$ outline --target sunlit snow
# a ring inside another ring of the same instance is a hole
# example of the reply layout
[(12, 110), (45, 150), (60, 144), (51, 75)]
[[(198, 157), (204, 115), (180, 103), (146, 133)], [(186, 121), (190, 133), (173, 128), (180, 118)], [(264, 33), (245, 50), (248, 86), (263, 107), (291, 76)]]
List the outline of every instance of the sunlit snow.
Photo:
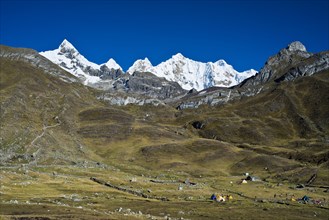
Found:
[(214, 63), (210, 62), (204, 63), (192, 60), (183, 56), (180, 52), (166, 61), (161, 63), (154, 67), (146, 57), (144, 60), (138, 60), (129, 68), (127, 72), (131, 74), (136, 71), (145, 72), (150, 72), (154, 74), (159, 77), (163, 77), (170, 81), (174, 81), (180, 84), (184, 90), (189, 90), (193, 88), (199, 91), (210, 87), (215, 86), (230, 87), (238, 84), (245, 79), (254, 75), (258, 72), (254, 70), (250, 70), (242, 72), (241, 73), (235, 70), (232, 66), (228, 64), (223, 60), (219, 60)]

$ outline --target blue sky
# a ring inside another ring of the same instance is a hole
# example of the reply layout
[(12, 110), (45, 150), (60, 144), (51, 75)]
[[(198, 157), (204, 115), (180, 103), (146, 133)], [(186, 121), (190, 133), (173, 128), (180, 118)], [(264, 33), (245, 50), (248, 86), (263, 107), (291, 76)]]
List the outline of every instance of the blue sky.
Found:
[(309, 51), (314, 52), (329, 50), (329, 0), (311, 0), (307, 1), (289, 0), (256, 0), (252, 1), (242, 0), (233, 0), (229, 1), (219, 0), (194, 0), (188, 1), (178, 0), (61, 0), (0, 0), (1, 8), (0, 43), (11, 46), (32, 48), (38, 51), (48, 50), (57, 48), (64, 38), (70, 41), (87, 59), (98, 64), (106, 62), (110, 58), (114, 58), (126, 71), (136, 59), (148, 57), (154, 66), (179, 52), (192, 59), (205, 62), (223, 59), (240, 71), (252, 68), (259, 70), (264, 64), (268, 57), (274, 54), (291, 42), (297, 40), (301, 41)]

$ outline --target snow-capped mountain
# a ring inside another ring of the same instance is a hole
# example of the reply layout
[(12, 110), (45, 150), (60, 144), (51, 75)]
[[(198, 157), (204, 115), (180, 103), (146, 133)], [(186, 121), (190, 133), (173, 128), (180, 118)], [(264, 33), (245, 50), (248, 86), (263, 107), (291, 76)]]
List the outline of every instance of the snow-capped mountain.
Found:
[[(169, 81), (176, 82), (185, 90), (195, 89), (199, 91), (213, 86), (230, 87), (238, 84), (244, 80), (256, 74), (256, 71), (252, 69), (247, 71), (241, 72), (236, 71), (232, 66), (228, 64), (223, 60), (219, 60), (215, 62), (209, 62), (205, 63), (189, 59), (179, 53), (154, 67), (146, 57), (144, 60), (138, 60), (126, 71), (131, 74), (137, 71), (140, 72), (149, 72), (159, 77), (163, 77)], [(70, 73), (79, 78), (86, 85), (94, 86), (100, 88), (99, 86), (101, 83), (103, 88), (110, 88), (114, 81), (106, 81), (107, 79), (116, 80), (119, 75), (123, 73), (122, 68), (117, 64), (115, 60), (111, 58), (108, 62), (99, 65), (89, 61), (82, 55), (78, 51), (72, 44), (65, 39), (60, 45), (58, 49), (42, 52), (40, 54)]]
[(180, 84), (184, 90), (189, 90), (193, 88), (199, 91), (213, 86), (230, 87), (238, 84), (245, 79), (254, 75), (258, 72), (252, 69), (247, 71), (241, 72), (236, 71), (232, 66), (228, 64), (223, 60), (219, 60), (216, 62), (210, 62), (204, 63), (192, 60), (183, 56), (182, 54), (178, 53), (171, 58), (164, 62), (163, 62), (156, 66), (153, 66), (150, 61), (146, 58), (143, 60), (138, 60), (129, 68), (127, 72), (131, 74), (136, 71), (143, 72), (150, 72), (154, 74), (159, 77), (163, 77), (170, 81), (174, 81)]
[(93, 84), (101, 81), (105, 71), (109, 72), (118, 70), (122, 71), (122, 69), (112, 58), (107, 62), (103, 64), (99, 65), (89, 61), (82, 55), (78, 51), (70, 42), (65, 39), (60, 45), (58, 49), (42, 52), (40, 54), (59, 66), (82, 80), (85, 85)]

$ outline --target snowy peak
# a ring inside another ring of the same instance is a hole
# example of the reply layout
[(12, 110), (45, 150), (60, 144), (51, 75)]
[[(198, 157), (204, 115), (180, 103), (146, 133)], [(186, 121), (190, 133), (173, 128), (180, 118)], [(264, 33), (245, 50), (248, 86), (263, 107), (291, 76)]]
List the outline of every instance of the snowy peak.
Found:
[(145, 58), (143, 58), (145, 59), (140, 61), (145, 65), (149, 66), (153, 66), (149, 59), (147, 57)]
[(59, 49), (76, 50), (77, 51), (75, 47), (68, 41), (67, 41), (65, 38), (61, 44), (60, 43)]
[(172, 59), (177, 60), (182, 60), (186, 58), (187, 57), (184, 57), (181, 53), (177, 53), (177, 54), (172, 56)]
[(141, 59), (136, 60), (132, 66), (127, 70), (127, 73), (132, 74), (137, 71), (140, 72), (149, 72), (154, 73), (155, 71), (152, 64), (149, 60), (148, 58), (144, 58), (143, 60)]
[(70, 73), (79, 78), (86, 85), (97, 83), (101, 80), (100, 76), (104, 75), (101, 69), (101, 66), (106, 65), (109, 69), (120, 70), (122, 71), (122, 68), (111, 58), (107, 63), (100, 65), (91, 62), (81, 55), (78, 51), (68, 40), (64, 39), (60, 45), (58, 49), (42, 52), (40, 54)]
[(78, 56), (79, 56), (83, 57), (83, 61), (86, 62), (86, 60), (79, 52), (70, 42), (65, 39), (64, 39), (62, 43), (60, 45), (58, 49), (59, 53), (62, 53), (65, 57), (70, 58), (78, 58)]
[(102, 65), (106, 65), (109, 69), (119, 70), (118, 69), (122, 70), (121, 66), (117, 64), (115, 60), (111, 58), (104, 64)]

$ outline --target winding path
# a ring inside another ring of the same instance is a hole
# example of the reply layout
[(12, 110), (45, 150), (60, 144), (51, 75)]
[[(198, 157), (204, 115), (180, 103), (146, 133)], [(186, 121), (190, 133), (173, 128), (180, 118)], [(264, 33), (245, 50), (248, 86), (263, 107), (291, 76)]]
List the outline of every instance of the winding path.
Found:
[(33, 140), (32, 141), (29, 146), (33, 146), (35, 142), (39, 139), (43, 137), (47, 129), (56, 127), (62, 124), (61, 123), (61, 122), (58, 123), (54, 125), (48, 126), (46, 126), (44, 125), (42, 130), (44, 131)]

